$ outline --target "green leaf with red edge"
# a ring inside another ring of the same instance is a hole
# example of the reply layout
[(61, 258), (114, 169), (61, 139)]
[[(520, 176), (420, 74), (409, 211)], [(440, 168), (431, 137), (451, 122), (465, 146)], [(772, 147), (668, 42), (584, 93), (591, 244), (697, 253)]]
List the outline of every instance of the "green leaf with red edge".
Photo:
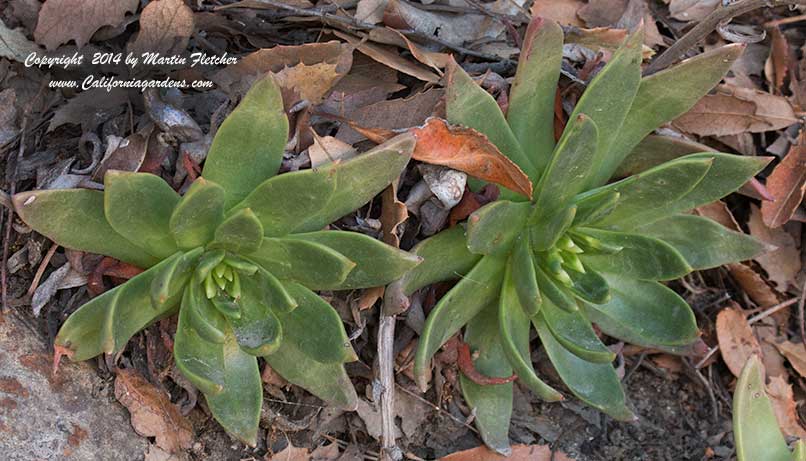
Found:
[(281, 164), (288, 135), (288, 122), (283, 106), (281, 91), (270, 73), (255, 83), (232, 113), (228, 116), (218, 129), (207, 156), (202, 174), (203, 177), (222, 186), (225, 190), (224, 207), (228, 209), (242, 200), (260, 184), (277, 173)]
[(182, 253), (178, 253), (136, 276), (125, 283), (94, 298), (83, 305), (68, 318), (60, 329), (55, 340), (55, 345), (71, 350), (70, 358), (75, 361), (85, 360), (103, 353), (113, 353), (121, 351), (133, 335), (154, 321), (171, 314), (180, 300), (178, 294), (161, 303), (160, 309), (156, 309), (151, 306), (151, 284), (160, 271), (182, 257)]
[[(461, 373), (460, 378), (461, 389), (467, 403), (475, 415), (475, 424), (484, 443), (499, 454), (507, 455), (511, 452), (508, 435), (512, 409), (513, 383), (479, 385)], [(494, 302), (482, 309), (469, 323), (464, 334), (464, 339), (477, 356), (473, 361), (474, 368), (484, 376), (506, 378), (512, 376), (512, 369), (500, 341), (496, 307)]]
[(157, 263), (158, 259), (116, 232), (106, 219), (104, 212), (104, 197), (102, 192), (84, 189), (64, 189), (62, 190), (44, 190), (32, 191), (15, 194), (12, 199), (15, 210), (22, 220), (33, 229), (57, 243), (68, 248), (110, 256), (142, 268), (148, 268)]
[(421, 335), (415, 359), (414, 372), (420, 388), (424, 390), (426, 385), (425, 379), (431, 358), (444, 343), (484, 308), (489, 305), (494, 305), (499, 293), (505, 265), (506, 258), (491, 256), (484, 256), (448, 293), (443, 296), (432, 311), (427, 319)]

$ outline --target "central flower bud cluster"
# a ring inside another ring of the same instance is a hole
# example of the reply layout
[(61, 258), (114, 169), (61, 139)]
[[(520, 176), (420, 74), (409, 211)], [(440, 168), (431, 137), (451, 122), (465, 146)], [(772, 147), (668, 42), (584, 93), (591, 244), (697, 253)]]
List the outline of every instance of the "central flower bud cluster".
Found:
[(239, 276), (237, 271), (225, 261), (222, 261), (213, 268), (202, 281), (207, 299), (212, 299), (222, 291), (234, 299), (240, 298), (241, 294), (241, 285)]
[(570, 269), (577, 272), (585, 273), (586, 271), (578, 256), (585, 252), (570, 235), (564, 234), (557, 242), (554, 246), (545, 253), (544, 260), (546, 267), (555, 278), (566, 286), (570, 286), (574, 283), (565, 269)]

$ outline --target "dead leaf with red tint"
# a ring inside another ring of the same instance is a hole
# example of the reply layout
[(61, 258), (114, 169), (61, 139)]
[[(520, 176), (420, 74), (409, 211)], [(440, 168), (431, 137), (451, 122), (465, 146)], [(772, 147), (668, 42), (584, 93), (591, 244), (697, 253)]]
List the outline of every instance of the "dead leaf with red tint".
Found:
[(135, 371), (127, 369), (119, 369), (115, 382), (115, 396), (119, 402), (127, 408), (131, 415), (131, 424), (137, 433), (145, 437), (155, 437), (157, 446), (173, 453), (190, 448), (193, 441), (193, 429), (190, 423), (171, 402), (168, 395), (146, 380)]
[(756, 205), (751, 204), (751, 212), (748, 221), (748, 226), (751, 235), (759, 240), (768, 244), (775, 248), (756, 257), (755, 259), (767, 273), (769, 280), (776, 284), (777, 289), (782, 292), (786, 290), (790, 284), (794, 283), (801, 269), (802, 265), (798, 243), (793, 236), (787, 231), (787, 227), (782, 227), (771, 229), (763, 222), (760, 210)]
[(502, 461), (506, 460), (511, 461), (574, 461), (562, 452), (552, 452), (551, 446), (545, 445), (513, 445), (511, 456), (504, 456), (494, 452), (485, 446), (478, 447), (454, 453), (438, 459), (438, 461)]
[(466, 377), (478, 385), (494, 385), (510, 383), (517, 379), (517, 375), (514, 374), (508, 377), (493, 377), (487, 376), (476, 370), (472, 360), (472, 356), (469, 345), (463, 342), (459, 342), (457, 349), (457, 364), (459, 368)]
[(531, 7), (530, 12), (532, 17), (541, 17), (550, 19), (562, 25), (569, 25), (581, 27), (585, 26), (578, 16), (579, 10), (587, 5), (583, 0), (536, 0)]
[(777, 228), (789, 221), (803, 200), (806, 189), (806, 130), (802, 130), (797, 142), (791, 148), (782, 161), (776, 166), (766, 182), (766, 187), (776, 201), (770, 202), (762, 202), (761, 210), (764, 223), (771, 228)]
[(503, 155), (497, 147), (483, 134), (473, 129), (450, 125), (442, 119), (430, 118), (424, 126), (411, 129), (417, 140), (412, 158), (428, 163), (446, 166), (466, 173), (477, 178), (498, 184), (532, 199), (532, 184), (524, 172), (513, 162)]
[(783, 432), (787, 435), (796, 437), (802, 439), (806, 438), (806, 430), (800, 425), (798, 416), (796, 410), (796, 406), (791, 385), (783, 379), (779, 377), (771, 377), (767, 388), (767, 392), (780, 427)]
[(754, 354), (761, 355), (761, 348), (741, 308), (736, 303), (731, 303), (731, 307), (721, 310), (717, 316), (716, 329), (721, 355), (726, 364), (735, 377), (739, 376), (748, 358)]

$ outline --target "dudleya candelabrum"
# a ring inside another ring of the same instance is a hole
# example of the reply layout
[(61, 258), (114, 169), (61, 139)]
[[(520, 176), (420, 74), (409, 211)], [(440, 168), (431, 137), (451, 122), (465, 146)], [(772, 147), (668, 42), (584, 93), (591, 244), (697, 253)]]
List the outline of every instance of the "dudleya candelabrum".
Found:
[[(484, 376), (501, 378), (513, 375), (546, 401), (560, 400), (563, 396), (535, 375), (529, 349), (532, 324), (559, 377), (575, 396), (618, 420), (634, 420), (613, 365), (615, 355), (600, 339), (591, 323), (609, 336), (640, 345), (684, 354), (699, 339), (695, 318), (687, 302), (660, 282), (675, 279), (691, 272), (753, 257), (765, 248), (745, 234), (735, 233), (708, 219), (686, 212), (732, 193), (764, 167), (769, 159), (687, 150), (693, 144), (646, 135), (686, 111), (720, 80), (744, 47), (738, 44), (715, 49), (648, 77), (641, 76), (643, 30), (631, 34), (586, 87), (557, 143), (553, 135), (554, 104), (562, 57), (563, 33), (557, 24), (537, 18), (529, 25), (505, 116), (494, 99), (454, 63), (447, 69), (447, 121), (481, 131), (531, 179), (535, 192), (532, 200), (504, 189), (500, 199), (473, 212), (465, 226), (456, 226), (420, 243), (412, 251), (425, 261), (387, 290), (387, 301), (435, 282), (461, 276), (461, 280), (444, 295), (427, 318), (416, 352), (415, 376), (424, 391), (431, 357), (449, 339), (464, 327), (463, 341), (474, 351), (473, 367)], [(460, 383), (467, 402), (475, 411), (475, 422), (486, 445), (504, 454), (509, 450), (508, 431), (514, 385), (460, 375)], [(649, 145), (657, 147), (652, 158), (676, 158), (619, 181), (607, 184), (629, 153), (641, 156)]]
[(409, 160), (415, 142), (411, 136), (398, 137), (349, 161), (277, 176), (288, 135), (288, 125), (279, 88), (270, 75), (257, 82), (217, 131), (201, 175), (181, 198), (167, 183), (153, 174), (110, 171), (105, 175), (105, 192), (80, 189), (25, 192), (14, 197), (15, 208), (28, 225), (65, 247), (107, 255), (147, 270), (83, 305), (67, 319), (56, 337), (56, 346), (67, 350), (72, 360), (86, 360), (101, 353), (119, 353), (134, 334), (156, 320), (180, 311), (173, 351), (177, 367), (204, 395), (215, 418), (233, 435), (254, 446), (263, 394), (257, 358), (262, 357), (281, 376), (331, 403), (354, 408), (357, 397), (342, 363), (357, 360), (338, 313), (312, 290), (336, 290), (380, 286), (397, 279), (420, 259), (360, 233), (321, 229), (364, 204), (395, 179)]

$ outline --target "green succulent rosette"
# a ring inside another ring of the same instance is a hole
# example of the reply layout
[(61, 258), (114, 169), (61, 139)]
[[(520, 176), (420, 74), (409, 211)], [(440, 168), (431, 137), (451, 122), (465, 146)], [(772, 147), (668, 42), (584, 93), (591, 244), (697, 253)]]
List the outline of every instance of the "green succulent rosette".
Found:
[(357, 360), (338, 313), (313, 290), (341, 290), (380, 286), (398, 278), (419, 262), (419, 258), (359, 233), (323, 229), (332, 222), (367, 203), (400, 174), (410, 158), (415, 139), (404, 134), (347, 162), (335, 162), (319, 168), (278, 175), (289, 130), (279, 88), (271, 75), (258, 81), (219, 128), (200, 176), (181, 197), (159, 177), (150, 174), (113, 171), (106, 173), (103, 192), (83, 189), (34, 191), (17, 194), (13, 199), (17, 212), (31, 228), (68, 248), (106, 255), (146, 269), (140, 275), (84, 304), (66, 320), (56, 339), (56, 346), (68, 350), (72, 360), (85, 360), (100, 354), (120, 352), (132, 336), (156, 320), (179, 313), (173, 354), (179, 371), (204, 394), (212, 414), (229, 433), (253, 446), (256, 442), (263, 390), (257, 360), (261, 356), (280, 375), (332, 404), (353, 409), (358, 398), (342, 364)]
[[(643, 30), (633, 33), (591, 81), (578, 101), (558, 142), (554, 137), (554, 103), (562, 57), (563, 33), (558, 24), (538, 18), (529, 25), (505, 116), (494, 99), (454, 62), (447, 71), (447, 121), (481, 131), (532, 180), (535, 192), (533, 200), (504, 189), (500, 199), (475, 211), (465, 223), (423, 241), (411, 251), (425, 259), (386, 292), (390, 304), (428, 284), (461, 276), (460, 281), (442, 298), (428, 316), (417, 348), (415, 374), (423, 390), (431, 357), (448, 339), (464, 328), (463, 340), (475, 351), (473, 365), (481, 374), (498, 378), (514, 375), (526, 386), (547, 401), (557, 401), (563, 396), (537, 376), (531, 361), (530, 332), (534, 328), (551, 363), (570, 392), (588, 404), (619, 420), (634, 420), (612, 363), (616, 355), (601, 341), (592, 324), (608, 335), (630, 343), (685, 354), (699, 337), (694, 312), (682, 298), (662, 283), (695, 271), (751, 258), (764, 250), (762, 243), (688, 211), (734, 192), (767, 164), (769, 159), (684, 149), (689, 146), (682, 141), (647, 135), (684, 112), (721, 80), (744, 46), (731, 45), (706, 52), (659, 73), (641, 78)], [(509, 451), (508, 429), (512, 405), (512, 384), (479, 384), (462, 374), (460, 382), (466, 400), (475, 410), (475, 422), (485, 443), (502, 454)], [(653, 156), (673, 159), (621, 180), (607, 183), (628, 156), (645, 155), (644, 140), (651, 139)]]

